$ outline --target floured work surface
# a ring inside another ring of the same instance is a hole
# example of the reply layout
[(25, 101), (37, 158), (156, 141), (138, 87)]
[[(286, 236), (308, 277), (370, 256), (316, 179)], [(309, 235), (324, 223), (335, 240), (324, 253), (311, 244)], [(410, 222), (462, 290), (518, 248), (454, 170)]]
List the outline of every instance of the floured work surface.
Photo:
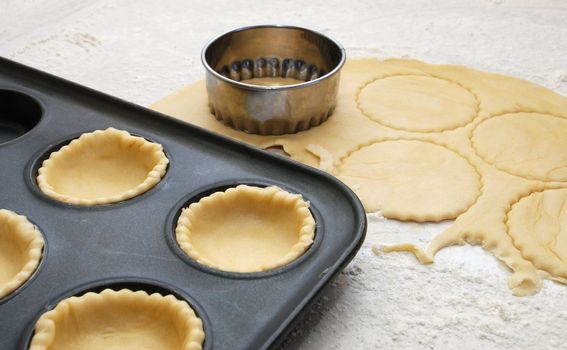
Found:
[(422, 222), (455, 219), (455, 223), (435, 238), (424, 251), (414, 245), (402, 244), (382, 248), (386, 251), (412, 251), (422, 263), (431, 263), (437, 251), (453, 244), (480, 244), (514, 270), (507, 283), (515, 295), (531, 295), (541, 289), (541, 277), (547, 277), (563, 283), (567, 280), (567, 180), (567, 99), (551, 91), (523, 80), (478, 71), (459, 66), (432, 65), (410, 60), (386, 60), (365, 59), (349, 61), (343, 70), (337, 109), (331, 118), (320, 126), (294, 135), (270, 136), (251, 135), (223, 126), (210, 115), (204, 82), (193, 84), (154, 104), (152, 108), (225, 135), (262, 147), (281, 146), (294, 159), (332, 173), (352, 188), (360, 197), (368, 212), (382, 211), (386, 218)]

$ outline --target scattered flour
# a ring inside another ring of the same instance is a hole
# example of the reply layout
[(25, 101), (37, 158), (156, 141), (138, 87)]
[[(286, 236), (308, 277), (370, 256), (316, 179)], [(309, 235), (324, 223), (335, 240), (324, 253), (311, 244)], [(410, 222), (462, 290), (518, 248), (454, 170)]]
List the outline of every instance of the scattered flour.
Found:
[[(567, 95), (567, 3), (553, 0), (531, 1), (527, 0), (441, 1), (414, 0), (410, 1), (365, 0), (341, 1), (313, 0), (308, 3), (296, 0), (284, 2), (250, 2), (242, 0), (205, 2), (174, 0), (156, 2), (97, 0), (0, 0), (0, 55), (146, 106), (172, 91), (203, 77), (199, 55), (202, 47), (212, 36), (239, 26), (263, 23), (289, 23), (314, 28), (336, 37), (345, 46), (350, 57), (410, 57), (434, 63), (454, 63), (525, 78)], [(369, 215), (368, 237), (359, 254), (311, 310), (309, 315), (286, 341), (287, 349), (455, 349), (565, 349), (565, 332), (567, 328), (567, 287), (546, 280), (542, 291), (533, 297), (519, 298), (512, 296), (505, 284), (508, 271), (495, 258), (478, 247), (450, 247), (438, 253), (433, 265), (421, 266), (411, 254), (388, 254), (377, 256), (371, 251), (373, 246), (407, 241), (423, 246), (449, 223), (422, 225), (385, 220), (378, 215)]]
[(509, 273), (506, 267), (479, 247), (451, 247), (439, 252), (433, 265), (420, 265), (413, 255), (392, 253), (376, 256), (372, 251), (371, 246), (399, 242), (412, 242), (423, 247), (437, 233), (448, 227), (452, 223), (424, 224), (405, 223), (385, 219), (379, 215), (370, 214), (367, 238), (360, 253), (314, 306), (303, 322), (297, 326), (285, 345), (286, 349), (356, 349), (453, 349), (457, 348), (474, 349), (564, 349), (564, 333), (567, 328), (567, 287), (546, 280), (541, 293), (531, 297), (520, 298), (512, 296), (507, 288), (505, 278)]

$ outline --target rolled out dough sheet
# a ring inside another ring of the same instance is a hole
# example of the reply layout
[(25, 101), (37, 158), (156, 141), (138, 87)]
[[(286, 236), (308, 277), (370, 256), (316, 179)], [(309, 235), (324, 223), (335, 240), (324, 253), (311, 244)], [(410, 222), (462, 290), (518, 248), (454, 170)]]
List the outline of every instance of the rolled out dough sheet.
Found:
[(456, 244), (479, 244), (503, 261), (513, 272), (507, 284), (515, 295), (535, 294), (541, 287), (541, 277), (547, 277), (563, 283), (567, 282), (567, 264), (563, 258), (567, 253), (567, 209), (564, 205), (567, 195), (567, 156), (567, 99), (551, 91), (524, 80), (479, 71), (460, 66), (428, 64), (412, 60), (393, 59), (389, 60), (364, 59), (348, 61), (342, 72), (337, 109), (330, 119), (318, 127), (292, 135), (268, 136), (250, 135), (222, 125), (209, 114), (204, 81), (192, 84), (155, 103), (151, 108), (213, 131), (264, 148), (281, 146), (293, 159), (328, 171), (350, 186), (359, 196), (368, 212), (382, 211), (386, 218), (422, 222), (454, 219), (454, 223), (432, 240), (425, 250), (404, 243), (384, 248), (385, 251), (412, 251), (425, 263), (432, 262), (435, 255), (442, 248)]

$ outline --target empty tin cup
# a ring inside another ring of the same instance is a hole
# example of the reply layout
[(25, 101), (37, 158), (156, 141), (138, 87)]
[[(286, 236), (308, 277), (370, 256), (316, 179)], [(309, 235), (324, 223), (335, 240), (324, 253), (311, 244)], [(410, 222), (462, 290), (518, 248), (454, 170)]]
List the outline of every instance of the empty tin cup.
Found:
[(236, 129), (256, 134), (273, 135), (298, 132), (320, 124), (330, 116), (335, 108), (339, 82), (340, 71), (346, 59), (345, 50), (338, 42), (320, 33), (299, 27), (276, 25), (262, 25), (242, 28), (227, 32), (212, 40), (202, 50), (202, 61), (206, 69), (206, 82), (210, 108), (217, 119)]

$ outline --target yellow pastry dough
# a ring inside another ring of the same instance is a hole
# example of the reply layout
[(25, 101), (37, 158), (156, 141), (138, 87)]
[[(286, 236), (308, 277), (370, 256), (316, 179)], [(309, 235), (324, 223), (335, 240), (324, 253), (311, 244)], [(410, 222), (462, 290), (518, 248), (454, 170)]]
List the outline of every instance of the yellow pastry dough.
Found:
[(117, 291), (106, 289), (99, 293), (90, 292), (80, 297), (71, 297), (62, 301), (52, 310), (47, 312), (40, 317), (35, 326), (35, 333), (31, 341), (30, 350), (155, 350), (197, 350), (202, 348), (205, 335), (202, 322), (186, 302), (177, 299), (171, 295), (163, 296), (157, 293), (149, 295), (143, 291), (133, 291), (126, 289)]
[(536, 192), (522, 199), (514, 205), (508, 215), (507, 221), (508, 231), (515, 244), (520, 250), (523, 256), (532, 261), (537, 268), (549, 273), (552, 278), (567, 284), (567, 189), (550, 189), (540, 192)]
[(0, 299), (11, 293), (27, 281), (37, 268), (41, 259), (43, 250), (44, 242), (42, 235), (33, 224), (28, 221), (25, 217), (8, 210), (0, 209)]
[(263, 77), (261, 78), (255, 78), (243, 80), (240, 82), (248, 84), (264, 86), (280, 86), (297, 84), (304, 83), (304, 81), (299, 80), (291, 78), (275, 77)]
[(465, 211), (472, 205), (480, 194), (480, 176), (472, 165), (465, 159), (456, 153), (433, 143), (411, 140), (387, 140), (362, 146), (345, 157), (335, 171), (337, 177), (351, 187), (356, 188), (365, 207), (369, 211), (383, 210), (384, 216), (400, 220), (429, 221), (437, 221), (453, 218)]
[[(375, 80), (362, 87), (357, 100), (358, 105), (362, 112), (371, 119), (390, 127), (403, 130), (428, 132), (452, 129), (466, 124), (474, 118), (478, 111), (478, 102), (473, 94), (458, 84), (438, 78), (418, 75), (402, 75), (388, 77)], [(436, 91), (433, 96), (430, 91)]]
[(176, 229), (176, 238), (181, 249), (197, 262), (219, 270), (238, 272), (256, 272), (269, 270), (288, 264), (304, 253), (312, 243), (315, 235), (315, 222), (306, 202), (302, 199), (301, 195), (292, 194), (276, 187), (263, 188), (243, 185), (221, 192), (217, 192), (198, 201), (182, 211)]
[[(540, 289), (542, 270), (561, 282), (557, 268), (544, 256), (546, 263), (536, 262), (536, 255), (524, 254), (528, 250), (516, 236), (529, 235), (524, 229), (508, 233), (507, 215), (512, 205), (525, 196), (548, 189), (567, 188), (567, 99), (549, 90), (523, 80), (452, 65), (432, 65), (413, 60), (392, 59), (388, 60), (365, 59), (349, 61), (343, 68), (337, 106), (334, 114), (320, 126), (292, 135), (270, 136), (251, 135), (231, 129), (216, 121), (208, 112), (206, 90), (202, 81), (191, 85), (163, 99), (152, 106), (162, 112), (262, 148), (279, 145), (294, 159), (323, 169), (346, 181), (362, 199), (367, 211), (382, 210), (386, 217), (413, 221), (455, 219), (453, 225), (432, 240), (425, 250), (408, 243), (385, 247), (387, 251), (411, 251), (424, 263), (432, 262), (436, 253), (442, 248), (455, 244), (480, 244), (504, 262), (513, 272), (507, 282), (514, 295), (531, 295)], [(567, 247), (561, 244), (555, 248), (563, 257), (566, 253)], [(399, 140), (413, 140), (424, 147), (407, 147), (410, 143)], [(537, 243), (531, 238), (526, 245), (532, 247)]]
[(531, 179), (536, 179), (546, 181), (567, 181), (567, 119), (539, 113), (510, 113), (486, 120), (477, 126), (473, 131), (473, 145), (478, 154), (487, 162), (506, 172)]
[(160, 144), (150, 142), (140, 137), (132, 136), (128, 132), (110, 128), (103, 131), (99, 130), (84, 134), (59, 150), (51, 154), (39, 170), (37, 181), (39, 188), (47, 195), (55, 199), (65, 202), (78, 205), (95, 205), (119, 202), (139, 195), (145, 192), (157, 184), (166, 172), (168, 161)]

